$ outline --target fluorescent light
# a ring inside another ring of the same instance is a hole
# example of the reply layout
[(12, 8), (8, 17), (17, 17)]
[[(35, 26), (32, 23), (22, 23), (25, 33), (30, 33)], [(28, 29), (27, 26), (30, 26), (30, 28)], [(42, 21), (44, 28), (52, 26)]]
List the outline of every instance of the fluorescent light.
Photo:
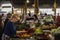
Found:
[(3, 4), (0, 6), (11, 6), (13, 5), (9, 3), (7, 4)]
[(27, 0), (27, 3), (29, 3), (29, 0)]
[(16, 10), (18, 9), (13, 9)]
[(21, 11), (17, 11), (17, 13), (21, 13)]

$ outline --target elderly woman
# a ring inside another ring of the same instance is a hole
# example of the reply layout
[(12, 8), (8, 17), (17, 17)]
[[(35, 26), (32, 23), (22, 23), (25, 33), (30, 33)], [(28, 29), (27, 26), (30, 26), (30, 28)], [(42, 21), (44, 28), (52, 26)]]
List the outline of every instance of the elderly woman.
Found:
[(10, 18), (5, 27), (4, 30), (2, 37), (2, 40), (10, 40), (10, 37), (14, 37), (15, 34), (16, 36), (16, 29), (14, 25), (15, 22), (19, 20), (19, 16), (17, 14), (13, 14)]

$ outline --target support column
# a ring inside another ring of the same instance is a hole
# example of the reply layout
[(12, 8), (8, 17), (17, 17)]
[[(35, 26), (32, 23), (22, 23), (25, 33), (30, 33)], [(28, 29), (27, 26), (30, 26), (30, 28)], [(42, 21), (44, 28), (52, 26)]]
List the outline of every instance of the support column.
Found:
[(23, 12), (22, 7), (21, 9), (21, 15)]
[(35, 8), (34, 12), (36, 16), (38, 13), (38, 2), (39, 4), (38, 0), (34, 0)]
[(27, 2), (25, 2), (24, 11), (26, 12), (24, 12), (26, 16), (27, 12)]
[(55, 16), (54, 20), (56, 21), (56, 0), (54, 0), (54, 9), (53, 7), (54, 11), (54, 16)]
[(25, 7), (23, 7), (22, 12), (24, 17), (25, 12), (23, 11), (25, 11)]
[(14, 14), (13, 5), (13, 1), (11, 0), (12, 8), (12, 14)]

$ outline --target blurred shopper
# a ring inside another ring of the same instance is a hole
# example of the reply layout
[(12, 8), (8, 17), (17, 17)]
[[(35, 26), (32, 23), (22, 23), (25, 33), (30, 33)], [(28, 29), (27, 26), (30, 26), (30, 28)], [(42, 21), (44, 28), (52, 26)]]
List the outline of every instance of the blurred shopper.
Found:
[(38, 23), (41, 23), (42, 22), (42, 18), (41, 15), (38, 15)]
[(2, 16), (0, 16), (0, 40), (1, 40), (2, 34), (2, 32), (4, 24), (2, 20)]
[(26, 20), (30, 20), (31, 16), (30, 13), (28, 13), (27, 18)]
[(2, 15), (2, 21), (4, 22), (6, 18), (6, 17), (3, 13)]
[(28, 12), (26, 19), (27, 18), (26, 20), (32, 20), (32, 15), (30, 11), (29, 10), (29, 14)]
[(58, 12), (58, 15), (56, 19), (56, 25), (57, 27), (60, 26), (60, 17)]
[(38, 20), (37, 14), (36, 16), (35, 14), (31, 17), (33, 17), (34, 21)]
[(14, 25), (15, 22), (19, 20), (19, 18), (17, 14), (13, 14), (10, 18), (6, 25), (2, 36), (2, 40), (10, 40), (10, 37), (14, 37), (16, 34), (16, 29)]

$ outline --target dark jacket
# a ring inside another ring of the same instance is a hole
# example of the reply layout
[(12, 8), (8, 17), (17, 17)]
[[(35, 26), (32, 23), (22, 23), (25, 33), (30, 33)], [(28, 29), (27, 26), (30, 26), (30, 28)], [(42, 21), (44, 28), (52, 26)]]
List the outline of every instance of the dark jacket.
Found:
[(6, 19), (4, 23), (4, 26), (6, 26), (7, 22), (10, 20), (8, 19)]
[(8, 21), (6, 25), (3, 33), (9, 36), (14, 36), (16, 33), (16, 29), (13, 22), (9, 21)]

